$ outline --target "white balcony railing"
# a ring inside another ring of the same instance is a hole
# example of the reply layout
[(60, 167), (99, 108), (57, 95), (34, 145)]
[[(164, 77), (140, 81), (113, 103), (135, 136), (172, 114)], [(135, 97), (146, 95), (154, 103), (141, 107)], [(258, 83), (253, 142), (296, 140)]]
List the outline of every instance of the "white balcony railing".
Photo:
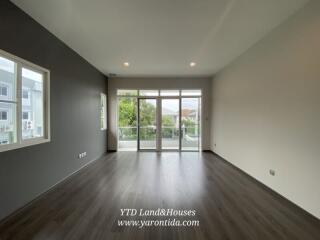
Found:
[[(118, 130), (119, 141), (137, 141), (138, 131), (137, 127), (119, 127)], [(184, 139), (188, 141), (198, 141), (199, 135), (199, 131), (198, 126), (193, 126), (195, 127), (184, 127), (181, 129), (182, 133), (182, 139)], [(140, 127), (140, 140), (148, 140), (155, 139), (156, 135), (156, 127), (154, 126), (150, 126), (146, 127)], [(178, 139), (179, 137), (179, 128), (173, 127), (162, 127), (161, 129), (162, 135), (162, 139)]]

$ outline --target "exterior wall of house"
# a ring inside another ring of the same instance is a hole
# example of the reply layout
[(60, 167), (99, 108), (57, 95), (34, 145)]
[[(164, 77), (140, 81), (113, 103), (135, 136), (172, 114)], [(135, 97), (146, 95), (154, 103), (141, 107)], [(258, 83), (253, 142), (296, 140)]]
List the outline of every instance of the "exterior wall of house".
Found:
[[(12, 143), (15, 140), (13, 139), (14, 133), (14, 126), (15, 118), (13, 105), (8, 103), (0, 103), (0, 145)], [(4, 70), (0, 69), (0, 85), (1, 89), (0, 94), (0, 100), (8, 100), (12, 99), (12, 95), (14, 87), (13, 83), (14, 75), (14, 74)], [(3, 115), (4, 113), (5, 117)]]
[[(41, 113), (43, 113), (43, 104), (42, 106), (43, 98), (43, 84), (28, 78), (23, 78), (23, 82), (22, 105), (22, 133), (23, 139), (26, 139), (35, 137), (39, 137), (43, 135), (43, 126), (44, 128), (43, 118)], [(13, 104), (5, 103), (0, 103), (0, 113), (6, 112), (6, 119), (0, 118), (0, 145), (9, 144), (15, 142), (14, 136), (15, 134), (15, 109)], [(15, 91), (14, 80), (14, 73), (1, 69), (0, 70), (0, 87), (3, 88), (0, 94), (0, 100), (11, 100)]]

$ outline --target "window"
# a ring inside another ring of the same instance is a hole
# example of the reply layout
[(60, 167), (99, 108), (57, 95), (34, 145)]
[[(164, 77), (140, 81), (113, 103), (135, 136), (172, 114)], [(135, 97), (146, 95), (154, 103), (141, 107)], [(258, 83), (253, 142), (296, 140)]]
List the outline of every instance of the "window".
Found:
[(0, 111), (0, 120), (4, 121), (8, 120), (8, 112), (6, 111)]
[(123, 151), (141, 150), (151, 149), (164, 150), (199, 151), (201, 148), (201, 101), (202, 89), (189, 89), (185, 90), (177, 89), (133, 89), (131, 90), (118, 90), (117, 93), (118, 106), (117, 123), (118, 132), (117, 136), (118, 144), (118, 149)]
[(107, 105), (106, 107), (107, 103), (107, 98), (105, 94), (101, 93), (101, 106), (100, 104), (101, 110), (101, 130), (106, 130), (107, 128)]
[(25, 120), (29, 120), (29, 112), (23, 112), (22, 115), (22, 119)]
[(118, 90), (117, 93), (118, 96), (137, 96), (138, 94), (138, 90)]
[(29, 97), (29, 91), (24, 89), (22, 91), (22, 98), (24, 99), (28, 99)]
[[(24, 112), (30, 111), (34, 117), (27, 122), (24, 121), (22, 127), (22, 137), (25, 141), (25, 139), (30, 139), (34, 138), (43, 137), (44, 131), (43, 132), (44, 126), (44, 116), (43, 109), (44, 111), (43, 96), (43, 74), (40, 73), (27, 68), (22, 67), (22, 98), (31, 100), (31, 94), (32, 96), (32, 101), (26, 102), (22, 101), (22, 111)], [(25, 90), (29, 88), (31, 90)]]
[(49, 80), (50, 71), (0, 50), (0, 96), (6, 96), (5, 100), (0, 97), (0, 109), (1, 107), (0, 119), (5, 121), (0, 122), (0, 152), (46, 142), (50, 141), (49, 110)]
[(160, 92), (160, 96), (179, 96), (180, 94), (179, 90), (161, 90)]
[(157, 90), (140, 90), (139, 93), (140, 96), (159, 96), (159, 91)]
[(8, 87), (6, 86), (0, 86), (0, 96), (6, 96), (4, 97), (8, 96)]
[(201, 90), (182, 90), (181, 92), (181, 96), (201, 96)]

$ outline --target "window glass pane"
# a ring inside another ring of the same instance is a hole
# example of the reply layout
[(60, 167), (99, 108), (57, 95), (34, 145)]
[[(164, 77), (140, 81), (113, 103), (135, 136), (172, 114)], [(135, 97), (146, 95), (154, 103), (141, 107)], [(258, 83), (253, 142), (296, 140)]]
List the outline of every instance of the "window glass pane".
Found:
[(157, 96), (159, 95), (159, 91), (157, 90), (140, 90), (139, 93), (140, 96)]
[(117, 95), (122, 96), (137, 96), (138, 94), (138, 90), (126, 90), (120, 89), (122, 90), (117, 90)]
[(29, 120), (29, 112), (23, 112), (22, 115), (22, 119), (25, 120)]
[(6, 103), (0, 102), (0, 145), (16, 143), (16, 104), (12, 103)]
[(181, 138), (182, 150), (198, 150), (199, 148), (200, 134), (200, 98), (182, 98), (181, 101), (181, 132), (182, 136)]
[(16, 97), (16, 80), (15, 82), (16, 76), (16, 64), (12, 61), (2, 57), (0, 57), (0, 100), (15, 101)]
[(22, 68), (22, 112), (28, 112), (28, 119), (22, 119), (22, 140), (39, 137), (43, 137), (44, 133), (44, 109), (43, 94), (44, 96), (43, 87), (43, 75), (37, 72), (24, 68)]
[(181, 93), (182, 96), (201, 96), (201, 90), (182, 90)]
[(160, 93), (161, 96), (179, 96), (179, 90), (161, 90)]
[(103, 130), (107, 129), (107, 118), (106, 113), (107, 115), (107, 109), (106, 107), (107, 103), (107, 99), (105, 94), (101, 94), (101, 130)]
[(179, 99), (162, 99), (161, 102), (161, 113), (162, 111), (161, 118), (161, 122), (162, 124), (161, 129), (161, 133), (162, 149), (169, 149), (174, 150), (172, 149), (178, 150), (179, 148), (179, 134), (180, 136), (179, 129)]
[(133, 150), (133, 151), (137, 150), (137, 98), (129, 97), (119, 97), (118, 100), (118, 146), (119, 150)]
[(28, 99), (29, 97), (29, 91), (27, 89), (23, 89), (22, 92), (22, 98), (24, 99)]
[(157, 123), (156, 125), (157, 119), (157, 100), (155, 99), (140, 99), (139, 102), (139, 135), (140, 149), (156, 149), (157, 136)]

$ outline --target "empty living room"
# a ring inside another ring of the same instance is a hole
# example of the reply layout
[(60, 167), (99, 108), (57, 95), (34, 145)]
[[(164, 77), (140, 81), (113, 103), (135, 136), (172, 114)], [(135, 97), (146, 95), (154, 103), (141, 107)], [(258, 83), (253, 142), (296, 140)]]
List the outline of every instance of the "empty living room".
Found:
[(320, 0), (47, 0), (0, 0), (0, 240), (263, 240), (320, 240)]

